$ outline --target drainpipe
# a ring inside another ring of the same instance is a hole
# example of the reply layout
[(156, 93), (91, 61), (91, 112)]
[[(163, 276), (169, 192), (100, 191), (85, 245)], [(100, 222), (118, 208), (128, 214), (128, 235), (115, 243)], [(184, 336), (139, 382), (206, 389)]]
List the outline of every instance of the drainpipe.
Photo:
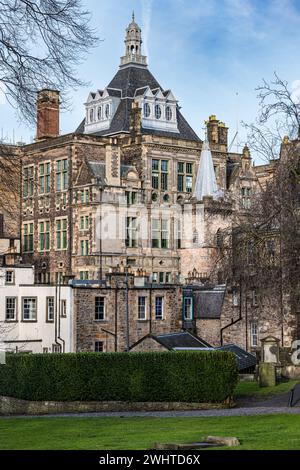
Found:
[(115, 352), (117, 352), (118, 348), (118, 341), (117, 337), (118, 331), (118, 286), (116, 283), (115, 292), (115, 332), (114, 336), (115, 342)]
[(55, 287), (55, 310), (54, 323), (55, 337), (55, 341), (54, 339), (55, 344), (60, 346), (60, 344), (57, 340), (58, 334), (57, 336), (58, 327), (57, 322), (58, 324), (57, 316), (58, 310), (57, 305), (58, 287), (58, 280), (56, 280)]
[(127, 261), (126, 263), (126, 273), (125, 277), (126, 289), (125, 295), (126, 301), (126, 352), (129, 352), (130, 343), (129, 332), (129, 303), (128, 296), (129, 292), (128, 281), (128, 270)]
[(149, 333), (152, 334), (152, 293), (153, 289), (152, 276), (151, 276), (150, 293), (149, 311)]
[(223, 345), (223, 332), (228, 328), (241, 321), (242, 319), (242, 296), (241, 281), (240, 284), (240, 295), (239, 314), (239, 318), (236, 320), (231, 319), (231, 323), (230, 323), (222, 328), (220, 330), (220, 342), (222, 347)]
[(103, 190), (104, 189), (100, 188), (100, 218), (99, 222), (100, 226), (99, 231), (100, 232), (99, 237), (99, 259), (100, 263), (99, 270), (99, 280), (102, 281), (103, 275), (103, 269), (102, 264), (103, 260), (102, 255), (102, 206), (103, 194)]
[(246, 346), (246, 351), (248, 351), (248, 304), (247, 299), (248, 299), (247, 295), (247, 291), (246, 290), (245, 303), (245, 324)]
[[(61, 284), (59, 281), (59, 307), (58, 324), (58, 334), (57, 338), (62, 344), (62, 351), (64, 354), (65, 350), (65, 341), (61, 338), (60, 333), (61, 333), (60, 329), (61, 323)], [(59, 279), (61, 280), (61, 276)]]

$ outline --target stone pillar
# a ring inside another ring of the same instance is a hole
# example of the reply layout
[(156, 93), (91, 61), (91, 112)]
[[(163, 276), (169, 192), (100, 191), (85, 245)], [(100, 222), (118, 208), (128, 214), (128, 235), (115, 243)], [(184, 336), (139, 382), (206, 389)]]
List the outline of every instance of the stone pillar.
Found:
[(268, 387), (275, 386), (276, 384), (276, 368), (275, 364), (269, 363), (260, 363), (259, 366), (259, 386), (262, 387)]
[(121, 163), (120, 148), (112, 142), (106, 146), (106, 179), (107, 185), (112, 186), (120, 186), (120, 169)]

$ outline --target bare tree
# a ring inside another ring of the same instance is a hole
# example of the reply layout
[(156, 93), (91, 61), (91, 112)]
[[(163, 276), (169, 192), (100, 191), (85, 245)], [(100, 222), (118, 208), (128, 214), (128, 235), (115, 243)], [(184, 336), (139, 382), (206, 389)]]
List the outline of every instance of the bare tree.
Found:
[(289, 87), (288, 82), (281, 79), (275, 71), (273, 81), (268, 82), (264, 79), (262, 84), (256, 88), (258, 95), (259, 105), (258, 116), (255, 123), (248, 124), (242, 123), (248, 132), (248, 143), (254, 154), (258, 155), (263, 160), (268, 161), (277, 159), (280, 153), (280, 149), (283, 138), (287, 135), (292, 140), (300, 136), (300, 102), (293, 96), (293, 92)]
[[(249, 145), (253, 153), (257, 153), (268, 161), (273, 161), (269, 178), (253, 193), (250, 209), (233, 211), (232, 225), (219, 234), (219, 255), (214, 269), (221, 272), (228, 285), (236, 287), (243, 301), (241, 315), (247, 319), (247, 300), (254, 291), (260, 309), (256, 311), (264, 315), (273, 315), (276, 324), (281, 326), (281, 339), (284, 346), (286, 331), (294, 331), (299, 338), (300, 330), (300, 256), (300, 142), (299, 128), (300, 120), (300, 107), (289, 90), (287, 83), (275, 75), (275, 81), (269, 84), (265, 81), (259, 89), (260, 111), (256, 124), (247, 125)], [(291, 135), (291, 140), (286, 136)]]
[[(90, 49), (95, 46), (98, 40), (90, 26), (90, 14), (84, 10), (81, 0), (0, 0), (0, 89), (5, 95), (9, 103), (16, 109), (18, 116), (29, 124), (34, 123), (36, 118), (36, 92), (44, 88), (60, 89), (63, 107), (68, 108), (67, 91), (83, 84), (76, 72), (76, 67)], [(1, 143), (0, 148), (0, 212), (7, 216), (5, 220), (15, 226), (19, 214), (18, 207), (21, 166), (19, 151), (17, 147)], [(5, 226), (11, 232), (10, 227)]]
[(31, 123), (35, 117), (35, 106), (36, 92), (43, 88), (60, 89), (65, 103), (66, 92), (71, 88), (84, 84), (76, 74), (76, 66), (93, 45), (98, 42), (94, 32), (89, 26), (90, 16), (88, 12), (83, 9), (81, 0), (0, 0), (0, 85), (9, 102), (15, 107), (20, 117)]
[(19, 196), (21, 183), (21, 170), (20, 149), (16, 146), (0, 144), (0, 213), (3, 214), (5, 222), (5, 235), (7, 236), (18, 237), (19, 233), (19, 220), (20, 200)]

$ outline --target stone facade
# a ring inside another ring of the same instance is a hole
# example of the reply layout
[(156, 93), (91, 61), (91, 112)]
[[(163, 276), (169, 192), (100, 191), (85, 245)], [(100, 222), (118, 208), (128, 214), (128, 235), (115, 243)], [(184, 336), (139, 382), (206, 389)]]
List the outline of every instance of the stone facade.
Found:
[[(150, 333), (157, 335), (179, 330), (181, 326), (180, 318), (177, 313), (181, 310), (182, 294), (180, 286), (175, 285), (163, 286), (151, 286), (142, 279), (136, 278), (130, 274), (120, 273), (115, 273), (107, 276), (107, 281), (102, 287), (87, 285), (82, 287), (78, 285), (73, 289), (74, 301), (74, 316), (76, 327), (76, 351), (95, 351), (95, 342), (100, 342), (104, 352), (108, 352), (129, 350), (131, 346)], [(95, 314), (96, 299), (103, 299), (103, 312), (100, 320)], [(156, 298), (162, 299), (162, 312), (158, 311)], [(144, 308), (143, 312), (139, 312), (139, 298), (143, 298)]]
[[(218, 187), (223, 196), (217, 200), (209, 195), (195, 201), (193, 194), (203, 143), (185, 120), (171, 91), (163, 89), (148, 70), (145, 56), (126, 50), (118, 72), (106, 89), (90, 93), (86, 105), (85, 118), (75, 132), (59, 136), (59, 94), (47, 89), (38, 95), (38, 141), (21, 148), (23, 175), (21, 200), (22, 254), (24, 262), (34, 264), (38, 283), (67, 282), (71, 279), (84, 282), (74, 288), (74, 303), (77, 351), (94, 351), (95, 342), (101, 343), (105, 351), (124, 350), (149, 333), (159, 334), (190, 327), (214, 347), (226, 342), (234, 342), (249, 350), (257, 347), (254, 343), (267, 333), (281, 338), (283, 344), (289, 345), (295, 329), (294, 318), (290, 317), (288, 302), (284, 321), (275, 295), (268, 300), (261, 295), (258, 305), (252, 305), (250, 288), (236, 301), (235, 286), (227, 285), (222, 308), (217, 315), (211, 310), (207, 318), (200, 314), (192, 319), (182, 318), (182, 287), (195, 279), (203, 286), (209, 283), (216, 286), (228, 282), (218, 264), (219, 251), (218, 236), (224, 230), (231, 231), (238, 219), (251, 210), (251, 198), (272, 176), (275, 164), (254, 167), (247, 146), (239, 153), (228, 150), (228, 128), (212, 114), (206, 123), (208, 140)], [(95, 297), (105, 297), (105, 318), (95, 322)], [(155, 320), (154, 302), (157, 295), (164, 297), (164, 320)], [(147, 298), (147, 319), (137, 320), (138, 296)], [(140, 30), (135, 22), (132, 28), (139, 30), (135, 46), (141, 47)], [(135, 280), (142, 276), (147, 279), (143, 286), (136, 286)], [(129, 281), (120, 271), (120, 265), (130, 272)], [(126, 316), (127, 294), (129, 323), (128, 330)], [(46, 129), (46, 116), (51, 122), (51, 129)], [(150, 347), (150, 339), (143, 347)]]

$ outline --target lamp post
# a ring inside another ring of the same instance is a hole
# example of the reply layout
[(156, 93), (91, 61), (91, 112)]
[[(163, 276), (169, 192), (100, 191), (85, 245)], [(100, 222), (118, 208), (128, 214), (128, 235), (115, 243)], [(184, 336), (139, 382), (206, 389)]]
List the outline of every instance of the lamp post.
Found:
[(125, 271), (125, 277), (126, 291), (125, 295), (126, 309), (126, 352), (129, 352), (130, 343), (129, 330), (129, 302), (128, 295), (129, 291), (128, 286), (128, 270), (129, 268), (126, 264)]
[(126, 264), (125, 267), (122, 261), (121, 263), (121, 272), (125, 272), (125, 313), (126, 333), (126, 352), (129, 352), (130, 346), (130, 342), (129, 323), (129, 290), (128, 279), (128, 275), (131, 271), (131, 267)]

